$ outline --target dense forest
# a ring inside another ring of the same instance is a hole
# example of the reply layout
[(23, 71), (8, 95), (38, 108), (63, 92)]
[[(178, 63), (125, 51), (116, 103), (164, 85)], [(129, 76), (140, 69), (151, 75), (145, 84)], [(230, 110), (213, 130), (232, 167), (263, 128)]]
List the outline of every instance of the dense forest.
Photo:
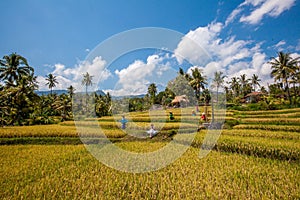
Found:
[[(292, 58), (290, 53), (279, 52), (277, 56), (270, 59), (269, 63), (272, 69), (270, 76), (274, 78), (274, 82), (266, 87), (260, 85), (261, 79), (255, 74), (248, 76), (245, 73), (238, 77), (232, 77), (229, 81), (225, 82), (224, 80), (226, 76), (221, 71), (215, 72), (211, 85), (208, 84), (208, 79), (199, 68), (192, 69), (192, 73), (186, 73), (183, 69), (179, 68), (177, 77), (169, 82), (165, 90), (158, 93), (155, 83), (149, 85), (147, 94), (142, 97), (132, 97), (126, 99), (128, 111), (140, 111), (149, 109), (152, 105), (157, 104), (166, 107), (173, 106), (172, 101), (177, 95), (188, 94), (187, 96), (195, 96), (194, 100), (189, 99), (190, 104), (197, 105), (206, 105), (210, 103), (211, 99), (211, 87), (217, 93), (221, 91), (226, 94), (226, 100), (228, 108), (232, 107), (235, 109), (258, 109), (262, 110), (275, 109), (300, 106), (300, 71), (299, 58)], [(38, 95), (36, 92), (38, 89), (37, 77), (34, 73), (34, 68), (29, 65), (27, 59), (17, 53), (4, 56), (0, 61), (0, 123), (2, 126), (7, 125), (20, 125), (51, 124), (66, 120), (73, 120), (73, 111), (84, 113), (88, 108), (88, 102), (83, 101), (79, 103), (73, 104), (74, 95), (80, 95), (86, 99), (93, 98), (93, 105), (92, 112), (98, 117), (112, 115), (114, 104), (120, 104), (124, 99), (113, 101), (111, 95), (108, 93), (104, 95), (88, 92), (88, 87), (93, 84), (93, 77), (87, 72), (82, 75), (82, 84), (85, 88), (85, 92), (81, 93), (76, 93), (76, 89), (71, 84), (67, 89), (67, 93), (59, 95), (52, 91), (58, 83), (56, 76), (50, 73), (45, 78), (50, 91), (49, 95)]]

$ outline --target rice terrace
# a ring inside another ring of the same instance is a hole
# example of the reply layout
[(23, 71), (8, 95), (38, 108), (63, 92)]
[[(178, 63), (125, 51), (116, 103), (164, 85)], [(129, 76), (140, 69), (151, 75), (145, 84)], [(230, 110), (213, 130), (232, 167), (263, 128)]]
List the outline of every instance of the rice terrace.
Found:
[[(227, 111), (226, 116), (228, 124), (235, 122), (240, 124), (224, 130), (213, 151), (206, 158), (198, 159), (199, 150), (206, 130), (199, 131), (191, 146), (183, 156), (164, 169), (154, 172), (142, 174), (134, 174), (117, 171), (100, 163), (85, 149), (77, 135), (75, 125), (69, 121), (53, 125), (41, 125), (21, 127), (7, 127), (1, 128), (0, 136), (1, 146), (1, 195), (3, 199), (18, 198), (68, 198), (72, 199), (81, 198), (109, 198), (158, 199), (162, 198), (166, 199), (223, 198), (288, 198), (295, 199), (299, 197), (299, 171), (300, 149), (299, 136), (300, 122), (296, 116), (300, 114), (300, 108), (269, 111), (246, 111), (242, 112), (233, 110)], [(162, 132), (155, 138), (136, 141), (126, 136), (117, 126), (112, 117), (104, 117), (99, 119), (99, 123), (105, 124), (104, 134), (120, 147), (130, 151), (144, 152), (157, 150), (167, 143), (172, 130), (176, 131), (176, 122), (166, 123)], [(146, 112), (134, 112), (133, 116), (137, 116), (136, 123), (139, 115), (144, 115), (140, 123), (144, 123), (148, 118)], [(257, 115), (263, 115), (267, 122), (260, 124), (260, 119), (247, 121)], [(289, 115), (294, 124), (280, 120), (282, 115)], [(172, 109), (177, 117), (176, 109)], [(281, 127), (287, 127), (286, 131)]]
[(0, 32), (0, 200), (19, 199), (175, 199), (300, 199), (300, 49), (299, 14), (300, 2), (295, 0), (277, 1), (273, 0), (207, 1), (117, 1), (24, 1), (1, 1), (0, 19), (7, 23)]

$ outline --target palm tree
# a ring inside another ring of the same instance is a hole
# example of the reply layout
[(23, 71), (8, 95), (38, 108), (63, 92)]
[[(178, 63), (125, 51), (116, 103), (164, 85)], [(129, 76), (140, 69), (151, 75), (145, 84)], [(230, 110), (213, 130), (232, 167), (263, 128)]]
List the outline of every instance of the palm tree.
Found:
[(87, 95), (88, 87), (89, 85), (90, 87), (93, 83), (92, 82), (93, 75), (92, 77), (87, 71), (86, 74), (83, 74), (82, 86), (83, 84), (86, 88), (86, 93)]
[(67, 88), (68, 93), (71, 103), (71, 107), (73, 107), (73, 96), (75, 92), (76, 89), (71, 85), (69, 85), (71, 86)]
[(191, 79), (189, 83), (194, 90), (197, 98), (199, 99), (200, 97), (201, 88), (203, 90), (205, 89), (205, 85), (207, 85), (206, 78), (206, 77), (202, 75), (202, 71), (198, 68), (194, 68), (196, 69), (192, 69), (192, 75)]
[(57, 79), (56, 81), (56, 76), (54, 76), (54, 75), (50, 73), (50, 75), (49, 73), (46, 77), (47, 83), (45, 84), (49, 86), (47, 87), (49, 87), (51, 96), (52, 96), (52, 88), (56, 86), (57, 83), (58, 85)]
[(68, 93), (71, 99), (72, 99), (72, 98), (74, 94), (76, 89), (71, 85), (69, 85), (71, 86), (67, 88)]
[(93, 76), (91, 76), (87, 71), (86, 74), (83, 74), (82, 86), (83, 84), (86, 88), (86, 111), (88, 111), (88, 98), (87, 100), (88, 94), (88, 86), (91, 86), (93, 84), (92, 81)]
[(152, 101), (152, 104), (154, 104), (155, 100), (155, 96), (157, 91), (157, 87), (156, 87), (155, 83), (151, 83), (148, 88), (148, 94), (149, 94)]
[(246, 78), (246, 74), (241, 74), (243, 75), (240, 75), (239, 79), (241, 86), (241, 88), (243, 96), (248, 95), (246, 94), (250, 91), (249, 90), (251, 91), (251, 88), (249, 84), (250, 79), (248, 79)]
[(179, 74), (184, 76), (185, 74), (182, 68), (179, 68)]
[(15, 53), (13, 53), (8, 56), (7, 55), (3, 57), (3, 60), (0, 60), (0, 80), (3, 80), (7, 82), (9, 84), (7, 85), (13, 86), (15, 85), (17, 80), (21, 79), (22, 76), (27, 76), (34, 73), (34, 69), (28, 65), (28, 64), (27, 60), (23, 57)]
[(261, 79), (260, 80), (256, 74), (253, 74), (251, 79), (251, 83), (253, 87), (253, 89), (254, 93), (257, 85), (260, 86), (259, 81), (260, 83)]
[(230, 87), (232, 90), (234, 94), (234, 96), (235, 98), (239, 96), (239, 94), (240, 86), (237, 78), (236, 77), (232, 77), (230, 83), (229, 81)]
[(54, 109), (59, 112), (62, 118), (62, 121), (66, 120), (68, 116), (69, 118), (71, 114), (71, 112), (72, 104), (70, 100), (66, 94), (61, 94), (63, 95), (58, 96), (55, 100), (53, 104)]
[(216, 86), (217, 92), (217, 104), (218, 102), (218, 96), (219, 88), (223, 85), (224, 81), (224, 78), (227, 76), (223, 76), (223, 72), (219, 71), (221, 72), (217, 72), (217, 70), (214, 74), (214, 78), (213, 80), (215, 88)]
[(34, 108), (34, 103), (38, 102), (39, 98), (35, 92), (33, 91), (37, 89), (36, 78), (37, 77), (31, 77), (23, 76), (17, 81), (17, 86), (8, 88), (7, 87), (5, 91), (4, 96), (0, 97), (6, 99), (7, 103), (5, 103), (9, 108), (10, 106), (10, 110), (8, 113), (10, 119), (12, 124), (17, 122), (19, 124), (17, 125), (22, 125), (22, 121), (29, 118), (30, 113), (32, 113)]
[(297, 69), (297, 65), (299, 62), (299, 57), (295, 58), (290, 57), (290, 53), (279, 52), (278, 54), (278, 58), (272, 57), (271, 61), (268, 63), (272, 65), (271, 66), (272, 70), (271, 75), (274, 79), (275, 83), (277, 81), (281, 81), (283, 82), (285, 86), (285, 90), (287, 91), (287, 95), (290, 103), (292, 103), (292, 99), (291, 98), (289, 84), (288, 79), (291, 78), (292, 74), (295, 74)]

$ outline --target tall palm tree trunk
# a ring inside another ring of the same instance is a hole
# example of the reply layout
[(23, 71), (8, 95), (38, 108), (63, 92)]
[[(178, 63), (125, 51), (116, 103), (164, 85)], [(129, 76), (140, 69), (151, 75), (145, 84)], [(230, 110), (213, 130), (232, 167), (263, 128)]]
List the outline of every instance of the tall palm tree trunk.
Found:
[(292, 99), (290, 93), (290, 91), (289, 86), (287, 78), (285, 78), (286, 84), (286, 88), (288, 96), (289, 101), (291, 105), (293, 104)]
[(87, 91), (88, 87), (86, 84), (86, 103), (85, 101), (86, 105), (86, 113), (88, 110), (88, 89)]

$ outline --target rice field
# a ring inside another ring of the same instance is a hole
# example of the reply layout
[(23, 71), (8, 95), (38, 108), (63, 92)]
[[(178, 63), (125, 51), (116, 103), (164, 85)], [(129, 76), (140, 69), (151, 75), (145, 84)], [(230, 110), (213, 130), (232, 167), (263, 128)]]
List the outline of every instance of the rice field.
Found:
[[(195, 116), (190, 115), (192, 108), (184, 112), (177, 109), (171, 109), (176, 119), (171, 121), (168, 118), (168, 111), (157, 111), (134, 113), (130, 113), (126, 116), (129, 120), (127, 128), (122, 131), (120, 122), (121, 116), (96, 118), (92, 118), (76, 122), (77, 130), (74, 122), (69, 121), (53, 125), (14, 127), (0, 127), (0, 154), (1, 158), (0, 171), (0, 199), (300, 199), (300, 123), (299, 119), (300, 109), (290, 109), (274, 111), (227, 111), (226, 116), (218, 115), (228, 122), (236, 120), (237, 124), (222, 130), (221, 135), (213, 149), (206, 157), (199, 159), (199, 152), (205, 138), (208, 134), (207, 130), (196, 131), (200, 123), (200, 113)], [(179, 134), (197, 133), (195, 138), (186, 152), (177, 160), (164, 168), (157, 171), (142, 173), (127, 173), (106, 166), (93, 157), (82, 143), (80, 137), (93, 139), (95, 144), (107, 138), (120, 148), (133, 153), (141, 153), (154, 152), (164, 147)], [(157, 136), (151, 139), (147, 137), (146, 132), (149, 128), (151, 122), (159, 132)]]
[[(83, 145), (28, 145), (24, 146), (0, 146), (1, 160), (0, 181), (1, 185), (0, 192), (2, 199), (120, 199), (299, 199), (299, 164), (285, 161), (214, 151), (202, 160), (198, 158), (199, 148), (191, 148), (179, 159), (164, 169), (154, 172), (142, 174), (136, 174), (121, 172), (108, 167), (100, 163), (86, 151)], [(122, 145), (132, 146), (131, 142)]]

